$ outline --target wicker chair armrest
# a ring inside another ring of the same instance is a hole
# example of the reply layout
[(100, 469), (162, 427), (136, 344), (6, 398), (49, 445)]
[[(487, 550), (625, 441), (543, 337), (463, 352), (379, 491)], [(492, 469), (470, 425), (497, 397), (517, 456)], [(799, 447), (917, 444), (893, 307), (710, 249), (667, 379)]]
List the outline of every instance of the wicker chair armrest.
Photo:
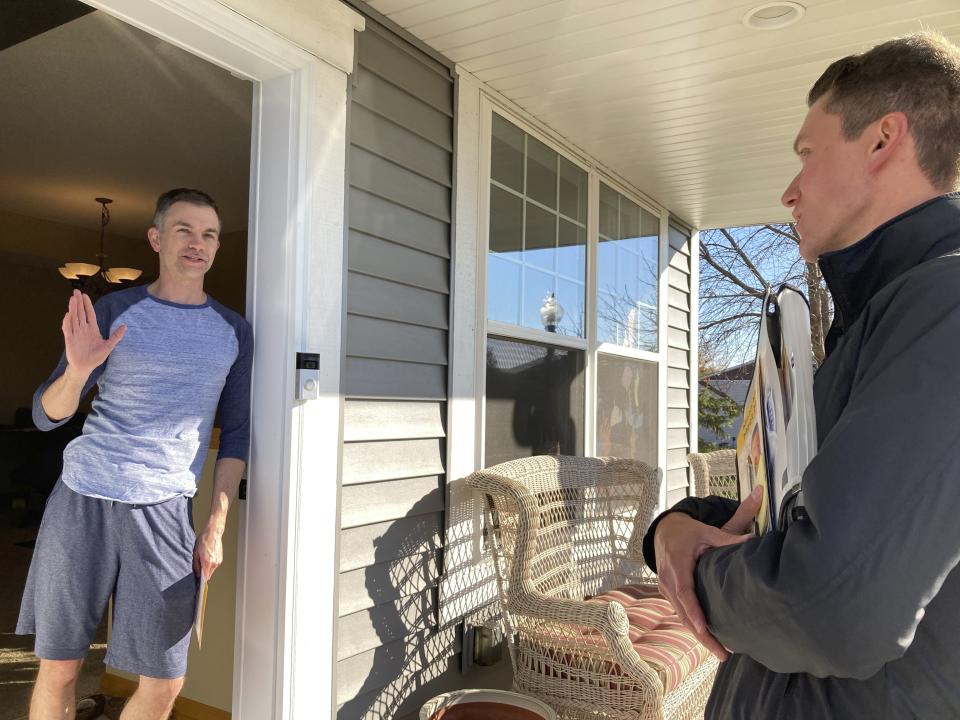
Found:
[(510, 612), (562, 624), (566, 624), (596, 631), (606, 636), (627, 635), (629, 628), (625, 611), (622, 605), (617, 602), (590, 601), (565, 598), (551, 597), (535, 591), (516, 593), (509, 600)]
[[(644, 582), (656, 584), (656, 576), (647, 568), (643, 553), (643, 540), (656, 514), (656, 506), (652, 505), (640, 510), (634, 520), (634, 527), (623, 556), (624, 561), (636, 568), (631, 574), (637, 576)], [(655, 490), (659, 493), (659, 487)]]
[(658, 673), (638, 655), (631, 642), (629, 635), (630, 626), (626, 611), (621, 603), (614, 601), (584, 600), (550, 597), (536, 591), (517, 593), (509, 602), (510, 612), (556, 626), (554, 633), (544, 630), (536, 633), (540, 642), (546, 644), (553, 642), (556, 646), (583, 649), (586, 645), (585, 638), (590, 636), (590, 631), (603, 638), (604, 644), (591, 643), (590, 650), (591, 654), (604, 656), (638, 681), (648, 686), (650, 691), (662, 695), (663, 689)]
[(695, 496), (700, 497), (705, 497), (712, 494), (717, 494), (716, 490), (712, 487), (714, 479), (722, 477), (736, 476), (737, 472), (736, 463), (736, 451), (732, 449), (727, 449), (703, 453), (688, 453), (688, 462), (693, 471), (695, 484)]

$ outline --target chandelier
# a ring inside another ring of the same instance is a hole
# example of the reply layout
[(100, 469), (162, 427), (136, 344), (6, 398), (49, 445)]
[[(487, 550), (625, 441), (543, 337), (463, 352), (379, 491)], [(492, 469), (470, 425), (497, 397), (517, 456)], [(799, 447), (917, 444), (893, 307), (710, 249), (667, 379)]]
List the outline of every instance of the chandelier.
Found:
[(106, 256), (104, 249), (104, 241), (105, 229), (110, 220), (109, 204), (113, 202), (110, 198), (98, 197), (94, 200), (101, 205), (99, 254), (97, 254), (98, 264), (78, 262), (68, 262), (58, 268), (61, 275), (71, 282), (72, 286), (87, 294), (94, 300), (114, 290), (128, 286), (142, 274), (141, 270), (133, 268), (106, 268)]

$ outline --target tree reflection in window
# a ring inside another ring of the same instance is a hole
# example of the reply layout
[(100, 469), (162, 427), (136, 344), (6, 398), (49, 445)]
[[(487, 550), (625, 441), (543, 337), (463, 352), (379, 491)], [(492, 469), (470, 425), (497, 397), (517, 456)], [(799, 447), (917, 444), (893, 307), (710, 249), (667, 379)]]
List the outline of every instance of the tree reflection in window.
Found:
[(598, 357), (597, 374), (597, 423), (596, 450), (598, 456), (627, 457), (643, 461), (653, 466), (657, 464), (658, 371), (656, 363), (600, 353)]
[(640, 350), (657, 351), (658, 337), (659, 220), (656, 216), (601, 182), (600, 187), (600, 203), (597, 288), (597, 341)]

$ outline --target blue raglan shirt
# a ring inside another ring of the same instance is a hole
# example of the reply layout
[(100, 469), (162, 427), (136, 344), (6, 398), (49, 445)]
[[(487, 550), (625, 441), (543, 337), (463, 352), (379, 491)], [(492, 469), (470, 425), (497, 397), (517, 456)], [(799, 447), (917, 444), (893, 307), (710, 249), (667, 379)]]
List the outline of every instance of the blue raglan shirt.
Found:
[[(62, 481), (74, 491), (87, 496), (135, 504), (159, 503), (177, 496), (193, 496), (205, 460), (218, 406), (221, 423), (219, 456), (247, 460), (250, 419), (250, 387), (253, 346), (251, 325), (242, 317), (209, 297), (203, 305), (185, 305), (161, 300), (149, 294), (145, 285), (110, 293), (94, 305), (101, 334), (107, 338), (121, 325), (127, 325), (127, 332), (105, 362), (91, 374), (83, 390), (84, 396), (96, 382), (99, 390), (81, 434), (64, 449)], [(33, 420), (40, 430), (51, 430), (69, 419), (52, 422), (39, 403), (44, 392), (66, 369), (65, 355), (49, 379), (38, 388), (33, 399)]]

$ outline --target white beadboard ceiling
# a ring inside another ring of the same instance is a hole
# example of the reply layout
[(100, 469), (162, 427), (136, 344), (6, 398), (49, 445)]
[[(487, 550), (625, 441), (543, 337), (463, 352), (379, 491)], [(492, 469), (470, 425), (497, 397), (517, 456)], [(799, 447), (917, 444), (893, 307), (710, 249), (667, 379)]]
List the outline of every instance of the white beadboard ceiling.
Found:
[(799, 166), (790, 148), (806, 112), (805, 93), (831, 61), (895, 36), (923, 29), (936, 29), (960, 42), (960, 2), (956, 0), (801, 0), (807, 11), (799, 22), (782, 30), (760, 31), (744, 28), (741, 17), (762, 1), (715, 0), (369, 0), (369, 5), (512, 101), (678, 215), (701, 229), (789, 219), (778, 198)]

